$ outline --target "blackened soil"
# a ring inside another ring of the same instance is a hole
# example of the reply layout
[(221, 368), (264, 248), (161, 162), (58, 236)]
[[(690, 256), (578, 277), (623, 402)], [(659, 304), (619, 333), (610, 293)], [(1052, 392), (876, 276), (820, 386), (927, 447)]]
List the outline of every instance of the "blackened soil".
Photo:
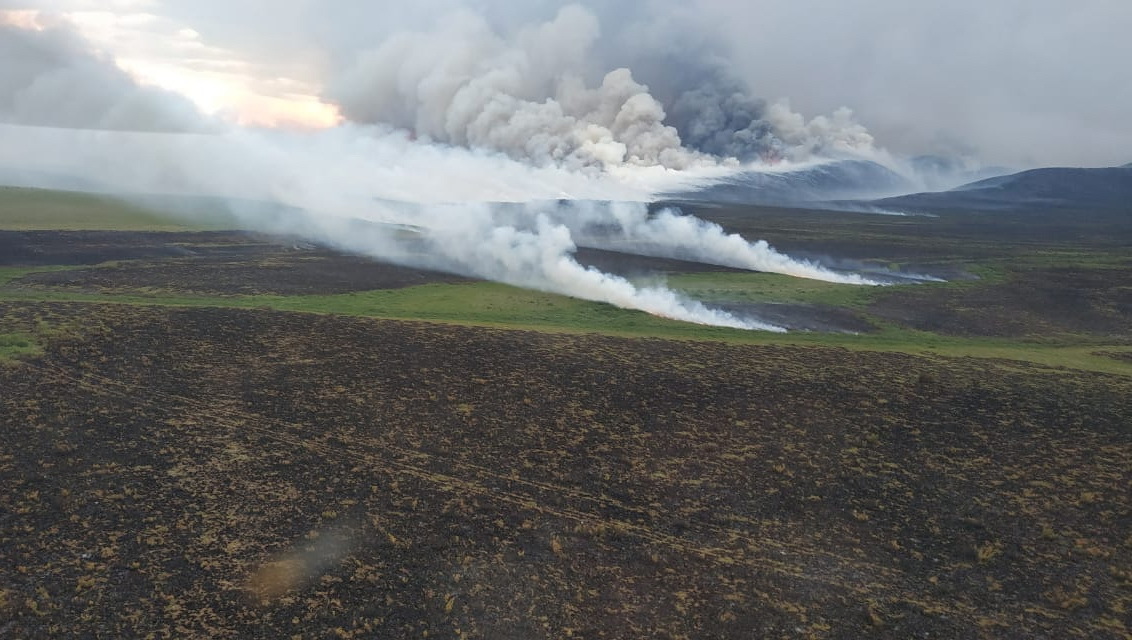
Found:
[(216, 260), (209, 258), (172, 259), (159, 262), (135, 261), (89, 269), (33, 273), (16, 280), (14, 286), (90, 291), (124, 291), (155, 288), (183, 293), (211, 295), (241, 295), (274, 294), (281, 295), (332, 294), (381, 289), (393, 289), (439, 282), (467, 282), (466, 278), (452, 275), (376, 262), (370, 259), (314, 250), (297, 250), (293, 252), (279, 252), (254, 260), (246, 258)]
[(805, 331), (843, 333), (867, 333), (875, 331), (876, 327), (861, 314), (850, 309), (826, 305), (777, 303), (723, 303), (716, 306), (741, 318), (751, 318), (795, 331)]
[(1127, 637), (1131, 556), (1132, 385), (1128, 378), (953, 359), (816, 348), (753, 346), (558, 335), (274, 312), (91, 305), (3, 303), (0, 314), (5, 331), (74, 319), (70, 335), (56, 335), (41, 358), (0, 368), (0, 627), (12, 638), (103, 637), (660, 638), (832, 638)]
[(603, 271), (629, 278), (659, 274), (716, 272), (725, 273), (741, 273), (745, 270), (689, 261), (630, 254), (614, 251), (580, 247), (575, 254), (578, 262), (584, 266), (591, 266)]
[(89, 265), (121, 260), (151, 260), (169, 258), (213, 257), (218, 259), (262, 256), (278, 250), (277, 244), (257, 240), (258, 236), (237, 232), (141, 232), (115, 231), (0, 231), (0, 266)]
[[(16, 288), (47, 288), (89, 292), (119, 292), (156, 289), (201, 295), (310, 294), (330, 294), (379, 289), (392, 289), (437, 282), (452, 283), (470, 281), (460, 276), (388, 264), (319, 248), (299, 240), (238, 232), (167, 233), (147, 232), (0, 232), (0, 266), (93, 265), (87, 269), (32, 273), (11, 283)], [(635, 277), (668, 273), (733, 272), (739, 270), (700, 263), (581, 248), (575, 256), (581, 264), (626, 277)]]
[(1120, 342), (1132, 342), (1132, 284), (1129, 269), (1079, 268), (1045, 268), (1014, 272), (1007, 282), (958, 288), (925, 286), (883, 293), (867, 310), (876, 316), (921, 330), (953, 335), (1021, 337), (1083, 332), (1102, 336)]
[(1132, 362), (1132, 352), (1103, 351), (1101, 351), (1096, 354), (1115, 359), (1128, 362)]
[(85, 264), (100, 265), (90, 268), (29, 274), (10, 283), (14, 288), (47, 288), (86, 292), (120, 292), (155, 289), (181, 293), (206, 295), (305, 294), (331, 294), (380, 289), (391, 289), (438, 282), (467, 282), (466, 278), (437, 272), (382, 263), (367, 258), (343, 254), (285, 238), (235, 232), (178, 233), (121, 232), (0, 232), (0, 251), (7, 247), (2, 264), (21, 266)]

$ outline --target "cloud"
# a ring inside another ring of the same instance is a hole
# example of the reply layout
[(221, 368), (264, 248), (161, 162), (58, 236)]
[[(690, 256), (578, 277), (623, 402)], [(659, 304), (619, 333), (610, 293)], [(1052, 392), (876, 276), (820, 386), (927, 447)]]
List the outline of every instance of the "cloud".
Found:
[(202, 129), (206, 123), (189, 100), (175, 93), (140, 85), (112, 61), (94, 51), (64, 23), (49, 24), (36, 28), (26, 28), (0, 23), (0, 58), (5, 62), (0, 68), (0, 119), (14, 123), (48, 126), (153, 131), (186, 131)]

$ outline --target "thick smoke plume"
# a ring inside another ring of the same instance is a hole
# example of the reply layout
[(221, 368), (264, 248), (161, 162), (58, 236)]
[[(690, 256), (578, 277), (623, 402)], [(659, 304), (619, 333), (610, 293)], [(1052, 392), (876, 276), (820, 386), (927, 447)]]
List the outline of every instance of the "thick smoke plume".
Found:
[(484, 17), (462, 11), (447, 17), (434, 30), (396, 34), (375, 48), (361, 53), (349, 68), (330, 84), (326, 96), (340, 105), (343, 116), (355, 122), (390, 124), (436, 142), (502, 152), (518, 160), (573, 169), (627, 165), (685, 169), (698, 165), (758, 160), (805, 160), (818, 153), (870, 150), (873, 140), (847, 109), (808, 121), (783, 103), (768, 104), (756, 98), (714, 58), (672, 59), (666, 65), (646, 64), (646, 70), (663, 66), (665, 72), (654, 72), (660, 91), (655, 93), (626, 67), (611, 67), (598, 43), (602, 28), (595, 14), (580, 5), (563, 7), (552, 20), (522, 27), (509, 36), (496, 32)]
[[(602, 69), (591, 56), (601, 28), (595, 15), (580, 7), (567, 7), (552, 20), (523, 27), (504, 37), (478, 16), (457, 12), (435, 31), (397, 34), (362, 56), (328, 86), (350, 122), (329, 130), (305, 133), (221, 127), (188, 107), (176, 95), (140, 86), (63, 25), (34, 30), (0, 26), (0, 49), (14, 61), (0, 72), (0, 116), (14, 124), (0, 125), (0, 172), (16, 169), (52, 187), (58, 177), (81, 176), (86, 187), (131, 198), (177, 213), (197, 214), (201, 197), (231, 212), (251, 228), (301, 235), (363, 255), (414, 267), (438, 269), (617, 305), (683, 321), (750, 329), (781, 330), (764, 322), (707, 307), (662, 286), (646, 286), (579, 264), (572, 255), (580, 245), (856, 284), (872, 282), (790, 257), (675, 210), (650, 213), (646, 203), (658, 194), (692, 186), (730, 172), (743, 158), (804, 155), (872, 142), (846, 115), (806, 122), (778, 105), (757, 103), (718, 71), (698, 91), (671, 83), (664, 89), (673, 104), (666, 106), (626, 68)], [(712, 107), (721, 87), (731, 93)]]

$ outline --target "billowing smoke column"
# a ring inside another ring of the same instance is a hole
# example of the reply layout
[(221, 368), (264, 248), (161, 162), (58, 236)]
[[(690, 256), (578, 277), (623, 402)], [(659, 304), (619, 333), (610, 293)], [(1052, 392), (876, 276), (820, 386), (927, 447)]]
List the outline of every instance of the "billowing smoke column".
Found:
[(328, 97), (337, 101), (344, 116), (356, 122), (392, 124), (438, 142), (500, 151), (516, 159), (543, 165), (552, 164), (572, 169), (627, 164), (684, 169), (702, 158), (682, 146), (677, 130), (663, 124), (665, 110), (626, 69), (610, 70), (596, 87), (587, 87), (581, 73), (584, 61), (600, 31), (596, 17), (577, 6), (564, 8), (552, 22), (523, 28), (510, 43), (494, 33), (483, 18), (465, 12), (448, 17), (435, 32), (396, 35), (377, 48), (361, 55), (355, 65), (329, 86)]
[(818, 116), (808, 121), (801, 115), (792, 111), (786, 101), (771, 103), (752, 95), (746, 85), (731, 72), (728, 63), (701, 46), (685, 44), (675, 47), (677, 54), (667, 50), (644, 54), (632, 50), (625, 55), (638, 75), (666, 110), (666, 123), (677, 129), (686, 147), (719, 158), (735, 158), (742, 162), (758, 161), (797, 160), (869, 150), (873, 148), (873, 138), (863, 126), (854, 122), (850, 109), (841, 108), (829, 116)]
[[(64, 27), (28, 31), (0, 24), (0, 53), (8, 54), (0, 71), (0, 118), (12, 124), (0, 126), (0, 175), (14, 167), (52, 187), (57, 176), (81, 176), (84, 185), (183, 213), (182, 201), (152, 195), (218, 198), (249, 227), (301, 235), (380, 260), (459, 273), (616, 305), (682, 321), (750, 329), (781, 330), (773, 325), (707, 307), (661, 286), (644, 287), (578, 263), (573, 256), (578, 244), (854, 284), (874, 284), (857, 275), (840, 273), (778, 253), (761, 241), (752, 243), (713, 224), (669, 210), (652, 215), (645, 203), (655, 195), (734, 171), (741, 159), (774, 155), (798, 157), (831, 149), (872, 144), (870, 138), (844, 114), (806, 122), (781, 105), (765, 105), (748, 97), (719, 70), (702, 74), (699, 88), (669, 82), (658, 98), (626, 68), (601, 69), (596, 84), (590, 54), (601, 29), (593, 13), (569, 6), (550, 21), (519, 29), (512, 38), (501, 37), (480, 17), (461, 12), (445, 20), (436, 32), (397, 34), (364, 55), (327, 85), (349, 122), (329, 130), (304, 133), (226, 128), (199, 115), (179, 96), (141, 86)], [(264, 203), (287, 215), (261, 216)], [(592, 234), (594, 228), (614, 229), (612, 235)]]
[(496, 33), (484, 18), (467, 12), (448, 16), (434, 31), (397, 34), (361, 56), (329, 85), (326, 96), (338, 104), (344, 117), (359, 123), (382, 123), (404, 128), (435, 142), (502, 152), (517, 160), (572, 169), (626, 165), (686, 169), (696, 166), (754, 160), (806, 159), (816, 153), (870, 149), (874, 141), (864, 128), (853, 122), (849, 110), (807, 121), (783, 103), (768, 104), (749, 95), (745, 87), (711, 56), (678, 59), (664, 56), (643, 64), (646, 74), (656, 79), (656, 92), (640, 82), (628, 67), (610, 68), (596, 45), (601, 32), (597, 17), (584, 7), (574, 5), (561, 9), (554, 20), (521, 28), (509, 38)]

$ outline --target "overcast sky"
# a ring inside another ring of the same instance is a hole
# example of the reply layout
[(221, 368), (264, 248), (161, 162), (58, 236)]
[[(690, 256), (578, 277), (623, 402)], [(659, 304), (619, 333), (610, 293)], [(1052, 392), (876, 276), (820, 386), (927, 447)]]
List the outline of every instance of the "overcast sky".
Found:
[[(595, 55), (595, 64), (646, 58), (656, 51), (710, 50), (748, 84), (753, 94), (771, 100), (787, 99), (795, 110), (810, 117), (848, 106), (881, 146), (899, 153), (958, 153), (1009, 166), (1124, 164), (1132, 160), (1132, 0), (949, 0), (945, 2), (893, 0), (716, 0), (616, 2), (591, 0), (583, 3), (601, 18), (602, 38), (596, 47), (613, 53)], [(428, 29), (443, 15), (461, 7), (475, 10), (504, 32), (532, 21), (549, 19), (563, 3), (489, 0), (417, 0), (412, 3), (352, 0), (0, 0), (8, 23), (25, 24), (31, 11), (41, 23), (58, 14), (137, 79), (185, 94), (205, 110), (259, 124), (302, 123), (324, 125), (333, 121), (333, 110), (321, 103), (325, 83), (360, 53), (407, 29)]]

